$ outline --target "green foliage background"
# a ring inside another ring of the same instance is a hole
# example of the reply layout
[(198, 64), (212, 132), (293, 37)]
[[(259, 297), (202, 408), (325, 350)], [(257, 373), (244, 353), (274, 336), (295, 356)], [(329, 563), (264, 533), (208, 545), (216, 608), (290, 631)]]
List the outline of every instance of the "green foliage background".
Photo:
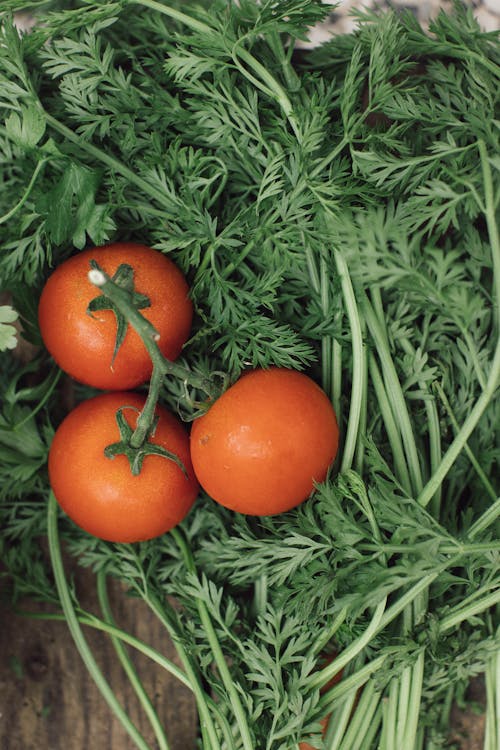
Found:
[[(446, 739), (451, 698), (461, 694), (472, 674), (487, 674), (489, 748), (495, 747), (499, 630), (498, 472), (500, 247), (497, 227), (499, 54), (498, 35), (481, 32), (472, 16), (456, 4), (453, 16), (441, 14), (426, 34), (410, 13), (359, 13), (359, 30), (303, 54), (292, 44), (329, 11), (315, 0), (216, 2), (204, 4), (133, 2), (35, 3), (45, 21), (28, 34), (19, 34), (8, 14), (22, 3), (6, 0), (0, 19), (0, 286), (10, 291), (29, 340), (40, 345), (35, 302), (52, 267), (86, 246), (124, 239), (141, 241), (169, 254), (189, 277), (197, 321), (183, 358), (187, 367), (218, 382), (218, 372), (233, 380), (247, 367), (275, 365), (307, 370), (331, 396), (341, 425), (342, 449), (332, 475), (303, 506), (280, 517), (257, 519), (233, 515), (202, 495), (177, 534), (135, 546), (109, 544), (90, 538), (61, 516), (59, 531), (81, 563), (125, 581), (161, 615), (206, 698), (197, 700), (213, 718), (220, 747), (286, 750), (314, 732), (318, 748), (439, 748)], [(59, 593), (36, 540), (47, 533), (47, 452), (53, 432), (64, 415), (58, 371), (42, 347), (31, 364), (22, 368), (8, 351), (1, 355), (0, 470), (1, 553), (15, 597), (27, 593), (59, 604)], [(196, 415), (201, 394), (176, 381), (165, 381), (163, 401), (187, 421)], [(326, 694), (319, 691), (335, 668), (314, 671), (320, 651), (338, 651), (345, 678)], [(330, 709), (334, 718), (322, 746), (318, 721)], [(364, 686), (357, 709), (348, 722), (358, 688)], [(168, 608), (170, 594), (182, 605), (178, 612)], [(77, 385), (78, 399), (91, 393)]]

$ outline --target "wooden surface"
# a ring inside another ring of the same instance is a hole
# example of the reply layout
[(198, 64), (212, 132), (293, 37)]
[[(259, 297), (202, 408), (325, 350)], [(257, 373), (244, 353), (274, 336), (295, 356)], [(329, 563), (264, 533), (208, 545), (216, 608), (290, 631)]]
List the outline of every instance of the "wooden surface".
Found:
[[(64, 622), (28, 619), (14, 613), (8, 602), (2, 601), (0, 607), (0, 750), (126, 750), (135, 750), (135, 744), (112, 714), (82, 662)], [(137, 670), (167, 732), (171, 750), (195, 750), (197, 731), (197, 715), (190, 692), (162, 669), (134, 650), (132, 657)], [(104, 634), (85, 627), (84, 632), (108, 681), (152, 750), (157, 747), (153, 733), (132, 689), (118, 662), (112, 645)], [(142, 639), (179, 664), (175, 652), (162, 627), (142, 602), (126, 596), (118, 584), (112, 584), (109, 588), (112, 610), (118, 625)], [(79, 575), (78, 590), (87, 607), (97, 612), (92, 574), (86, 571)], [(23, 603), (27, 607), (37, 609), (34, 603)]]

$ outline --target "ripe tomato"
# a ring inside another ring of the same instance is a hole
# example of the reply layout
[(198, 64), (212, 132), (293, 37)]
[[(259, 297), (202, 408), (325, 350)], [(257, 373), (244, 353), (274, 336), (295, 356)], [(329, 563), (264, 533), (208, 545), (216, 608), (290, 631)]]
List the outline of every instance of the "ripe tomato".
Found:
[(291, 509), (307, 498), (313, 489), (313, 483), (324, 480), (328, 469), (335, 457), (338, 445), (338, 427), (334, 411), (328, 398), (315, 382), (305, 375), (288, 369), (272, 368), (267, 370), (259, 369), (245, 374), (217, 400), (205, 414), (194, 421), (191, 434), (191, 455), (196, 476), (201, 485), (214, 500), (235, 511), (252, 515), (271, 515)]
[(61, 507), (74, 522), (92, 535), (114, 542), (135, 542), (159, 536), (179, 523), (189, 511), (198, 492), (190, 458), (188, 434), (181, 422), (163, 407), (156, 407), (159, 418), (153, 441), (176, 455), (187, 470), (187, 478), (175, 461), (156, 455), (147, 455), (144, 459), (140, 475), (132, 475), (129, 460), (123, 454), (110, 459), (104, 455), (104, 448), (120, 439), (115, 413), (120, 407), (129, 406), (134, 408), (124, 409), (123, 414), (131, 427), (135, 427), (139, 410), (143, 407), (145, 398), (139, 394), (127, 392), (113, 392), (95, 397), (83, 402), (68, 414), (57, 430), (50, 449), (48, 465), (50, 484)]
[(102, 310), (87, 314), (87, 308), (90, 302), (101, 293), (88, 279), (89, 263), (93, 259), (111, 278), (121, 264), (129, 264), (134, 269), (134, 290), (149, 297), (150, 306), (141, 309), (141, 313), (148, 319), (160, 334), (158, 345), (164, 356), (171, 360), (177, 358), (190, 332), (193, 310), (188, 294), (188, 285), (182, 273), (171, 260), (153, 249), (133, 243), (116, 243), (102, 247), (90, 249), (73, 256), (59, 266), (49, 278), (42, 292), (39, 305), (39, 325), (45, 345), (60, 367), (78, 381), (105, 390), (119, 390), (133, 388), (149, 379), (152, 371), (151, 359), (138, 334), (129, 326), (116, 358), (112, 363), (117, 331), (116, 315), (110, 310)]

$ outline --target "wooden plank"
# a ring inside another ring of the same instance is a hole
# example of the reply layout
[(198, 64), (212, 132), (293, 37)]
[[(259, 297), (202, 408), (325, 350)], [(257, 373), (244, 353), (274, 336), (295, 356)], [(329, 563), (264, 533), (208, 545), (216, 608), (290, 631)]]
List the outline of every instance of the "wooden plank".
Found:
[[(65, 622), (29, 619), (14, 613), (9, 604), (4, 601), (0, 606), (0, 749), (8, 750), (135, 750), (135, 744), (111, 712), (85, 667), (75, 647)], [(145, 656), (131, 650), (134, 664), (166, 730), (171, 750), (190, 750), (195, 747), (197, 732), (197, 715), (191, 692)], [(146, 642), (180, 665), (174, 648), (163, 627), (142, 601), (128, 597), (116, 581), (110, 587), (110, 602), (118, 625)], [(157, 747), (152, 730), (123, 671), (107, 636), (86, 627), (84, 632), (102, 670), (120, 701), (152, 749)], [(78, 590), (83, 592), (86, 606), (97, 613), (93, 575), (88, 571), (79, 574)], [(35, 611), (37, 605), (24, 602), (25, 607)]]

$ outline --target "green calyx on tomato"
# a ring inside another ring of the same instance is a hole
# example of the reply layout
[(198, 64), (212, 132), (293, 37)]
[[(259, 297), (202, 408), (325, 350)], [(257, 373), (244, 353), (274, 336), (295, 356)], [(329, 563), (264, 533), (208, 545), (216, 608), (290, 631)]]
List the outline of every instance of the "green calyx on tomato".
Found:
[[(125, 315), (109, 297), (101, 293), (89, 302), (87, 309), (87, 314), (94, 318), (94, 313), (105, 310), (110, 310), (115, 314), (117, 325), (117, 330), (115, 344), (111, 364), (112, 367), (118, 352), (124, 340), (128, 326), (128, 321)], [(150, 300), (147, 296), (136, 291), (134, 287), (134, 271), (131, 265), (123, 262), (117, 269), (111, 278), (114, 284), (126, 294), (130, 303), (136, 310), (144, 309), (151, 306)], [(91, 268), (98, 271), (104, 275), (104, 272), (93, 258), (90, 262)]]
[(120, 440), (105, 447), (104, 454), (107, 458), (112, 459), (119, 455), (123, 455), (128, 459), (132, 474), (137, 477), (140, 474), (144, 458), (149, 455), (157, 455), (173, 461), (182, 471), (187, 476), (186, 468), (178, 456), (159, 444), (150, 441), (149, 438), (154, 436), (159, 419), (156, 414), (145, 437), (138, 445), (135, 445), (134, 437), (138, 432), (133, 430), (125, 418), (123, 414), (124, 409), (131, 408), (138, 411), (135, 407), (122, 406), (116, 411), (116, 419), (120, 435)]
[(73, 522), (92, 535), (112, 542), (133, 543), (160, 536), (182, 521), (193, 505), (199, 489), (191, 464), (188, 432), (180, 420), (163, 406), (157, 405), (155, 409), (156, 427), (149, 441), (180, 459), (184, 470), (177, 461), (166, 460), (160, 455), (148, 455), (139, 474), (133, 475), (126, 457), (117, 453), (113, 461), (106, 457), (106, 448), (120, 438), (116, 414), (120, 412), (123, 421), (128, 422), (131, 431), (135, 429), (145, 405), (144, 394), (117, 391), (105, 393), (82, 402), (66, 416), (57, 429), (49, 451), (48, 469), (50, 483), (58, 503)]
[[(119, 242), (99, 247), (90, 248), (72, 256), (56, 268), (47, 280), (40, 298), (38, 312), (40, 330), (45, 346), (61, 369), (77, 381), (102, 390), (127, 390), (143, 384), (151, 378), (153, 365), (152, 344), (158, 342), (159, 354), (171, 364), (178, 357), (190, 334), (193, 312), (187, 281), (178, 267), (162, 253), (146, 246), (130, 242)], [(123, 316), (121, 330), (117, 331), (117, 311)], [(96, 275), (101, 283), (94, 284), (90, 275)], [(100, 293), (106, 297), (95, 297)], [(98, 267), (92, 267), (92, 260)], [(133, 275), (126, 267), (133, 269)]]

